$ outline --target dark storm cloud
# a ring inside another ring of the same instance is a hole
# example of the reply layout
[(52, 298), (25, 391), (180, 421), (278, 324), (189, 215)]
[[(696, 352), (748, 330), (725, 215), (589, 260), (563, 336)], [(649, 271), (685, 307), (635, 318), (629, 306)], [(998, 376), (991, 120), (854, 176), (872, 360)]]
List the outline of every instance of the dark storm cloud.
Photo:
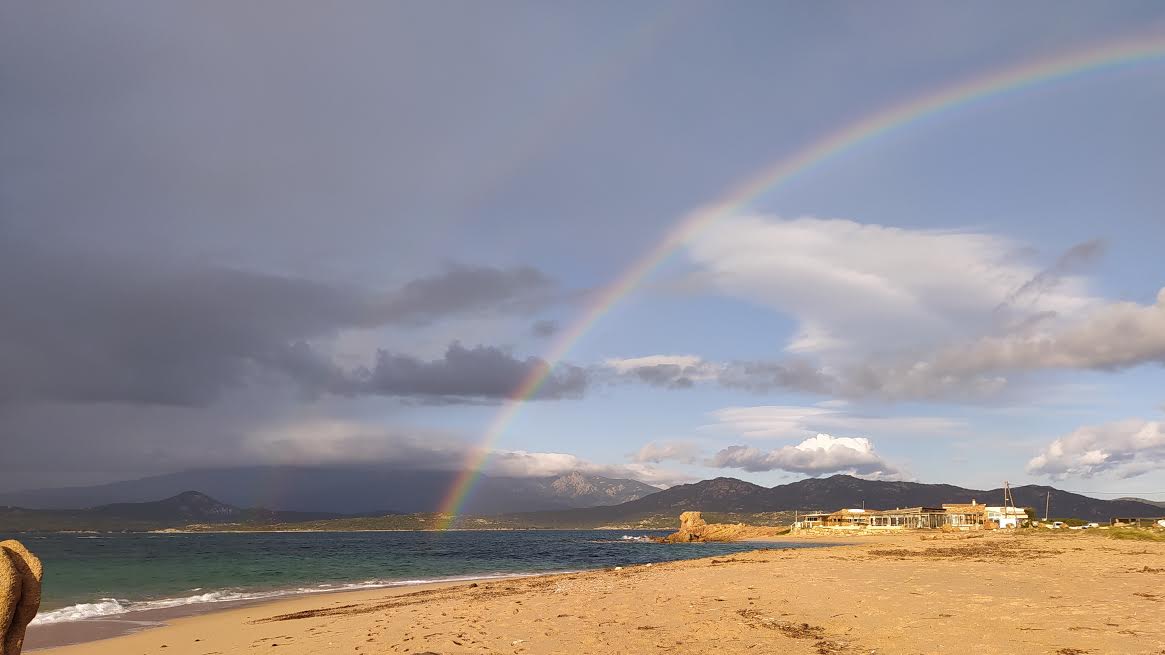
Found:
[[(458, 315), (527, 310), (549, 301), (556, 286), (534, 269), (458, 269), (407, 283), (397, 292), (378, 294), (301, 278), (219, 268), (198, 268), (54, 253), (10, 243), (0, 247), (0, 303), (5, 313), (0, 325), (0, 401), (116, 402), (186, 406), (206, 405), (231, 388), (285, 378), (313, 393), (375, 394), (408, 396), (505, 397), (538, 361), (516, 359), (498, 349), (452, 347), (441, 362), (431, 363), (382, 352), (364, 379), (335, 365), (319, 344), (346, 330), (433, 321)], [(585, 381), (569, 370), (546, 384), (546, 398), (579, 393)]]
[(359, 373), (352, 383), (355, 392), (393, 396), (415, 396), (439, 399), (484, 399), (504, 397), (511, 394), (533, 375), (547, 373), (547, 378), (539, 387), (534, 397), (543, 398), (577, 397), (586, 389), (587, 376), (584, 369), (563, 364), (548, 372), (546, 363), (538, 358), (518, 359), (508, 352), (495, 347), (479, 346), (470, 349), (454, 342), (441, 359), (427, 362), (411, 357), (380, 351), (373, 368)]

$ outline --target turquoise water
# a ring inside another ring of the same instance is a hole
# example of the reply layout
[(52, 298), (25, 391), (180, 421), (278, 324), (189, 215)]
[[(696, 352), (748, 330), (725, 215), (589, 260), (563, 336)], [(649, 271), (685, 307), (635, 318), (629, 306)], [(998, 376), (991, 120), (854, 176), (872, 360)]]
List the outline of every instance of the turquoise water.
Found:
[[(664, 532), (589, 531), (511, 531), (165, 534), (27, 534), (18, 536), (45, 564), (44, 598), (38, 624), (114, 615), (136, 610), (334, 590), (381, 587), (449, 579), (468, 579), (586, 569), (720, 555), (763, 547), (757, 544), (656, 544), (635, 539)], [(808, 547), (821, 544), (788, 543), (787, 547)]]

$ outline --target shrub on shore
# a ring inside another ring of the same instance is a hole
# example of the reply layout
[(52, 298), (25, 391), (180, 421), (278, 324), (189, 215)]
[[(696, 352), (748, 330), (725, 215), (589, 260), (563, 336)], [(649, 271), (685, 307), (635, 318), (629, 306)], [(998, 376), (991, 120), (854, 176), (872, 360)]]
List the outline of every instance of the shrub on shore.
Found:
[(1115, 539), (1130, 540), (1153, 541), (1165, 542), (1165, 531), (1160, 530), (1133, 528), (1113, 528), (1108, 531), (1108, 536)]

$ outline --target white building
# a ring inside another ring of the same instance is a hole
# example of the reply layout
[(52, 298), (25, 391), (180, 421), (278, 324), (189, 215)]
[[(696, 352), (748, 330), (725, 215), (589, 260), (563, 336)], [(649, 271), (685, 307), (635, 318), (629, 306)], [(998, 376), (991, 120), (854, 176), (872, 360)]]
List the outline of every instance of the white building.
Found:
[(995, 506), (989, 506), (986, 508), (987, 516), (987, 520), (995, 523), (998, 528), (1017, 528), (1027, 517), (1026, 513), (1022, 508)]

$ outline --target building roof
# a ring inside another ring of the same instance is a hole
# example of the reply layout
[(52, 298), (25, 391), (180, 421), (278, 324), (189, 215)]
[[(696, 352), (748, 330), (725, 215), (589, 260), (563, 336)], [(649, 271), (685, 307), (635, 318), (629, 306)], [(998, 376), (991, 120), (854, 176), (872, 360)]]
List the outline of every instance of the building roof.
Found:
[(943, 504), (943, 509), (950, 513), (974, 514), (985, 513), (987, 505), (973, 504)]

